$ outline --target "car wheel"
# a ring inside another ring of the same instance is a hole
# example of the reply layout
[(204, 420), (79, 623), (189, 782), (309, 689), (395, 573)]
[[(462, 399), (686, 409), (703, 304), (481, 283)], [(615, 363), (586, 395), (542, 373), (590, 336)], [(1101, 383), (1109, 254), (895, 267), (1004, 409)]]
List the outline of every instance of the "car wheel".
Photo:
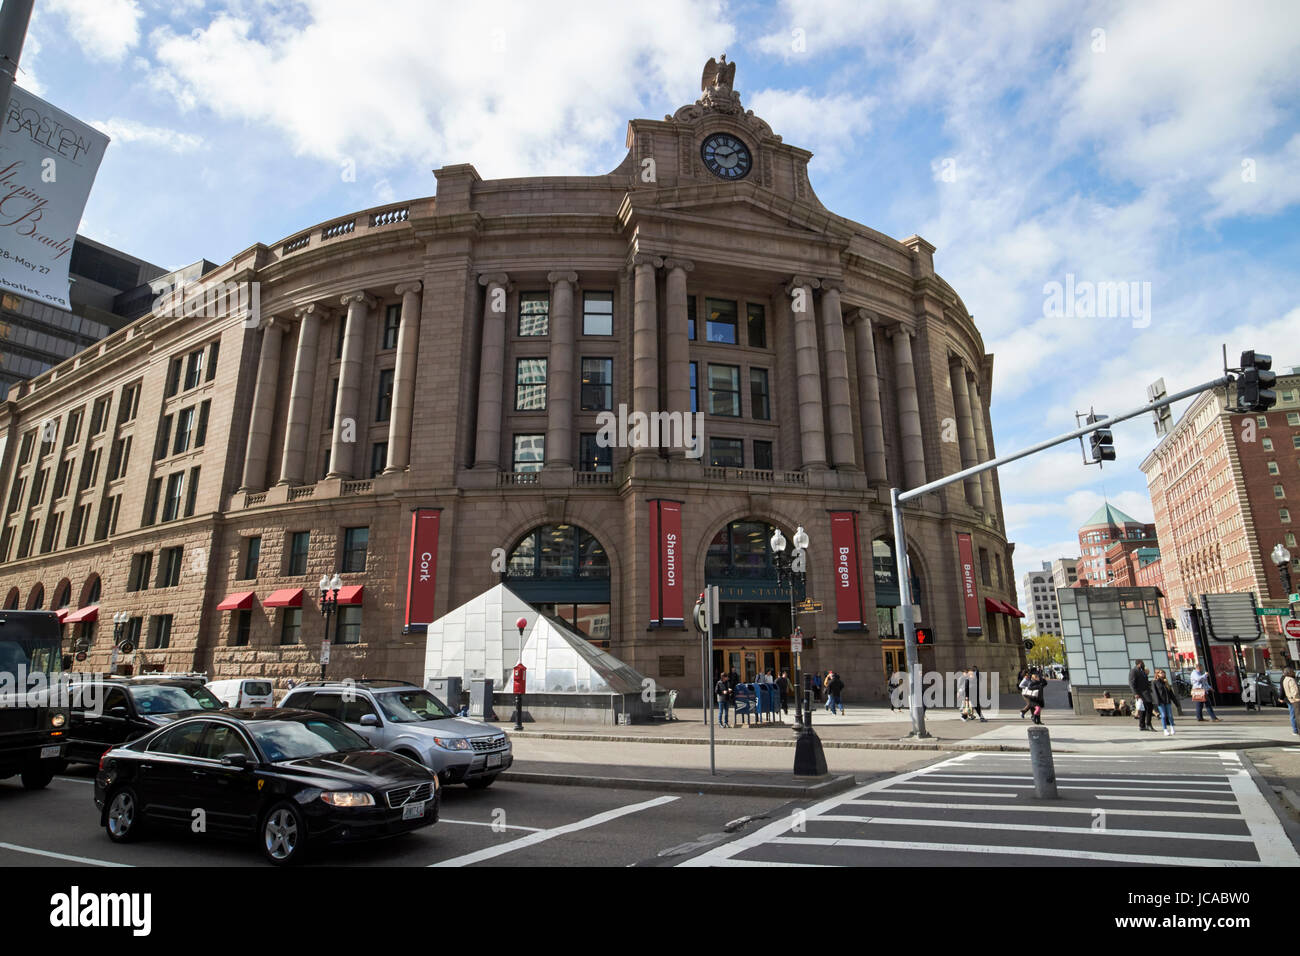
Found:
[(55, 774), (56, 768), (44, 763), (21, 772), (21, 782), (25, 790), (37, 790), (45, 788), (52, 780)]
[(495, 774), (472, 779), (466, 781), (467, 788), (474, 790), (480, 790), (488, 788), (495, 780), (498, 775)]
[(105, 828), (110, 840), (116, 843), (127, 843), (136, 840), (142, 831), (138, 798), (134, 789), (128, 786), (112, 792), (108, 799), (107, 810), (105, 816)]
[(307, 837), (306, 820), (298, 807), (291, 802), (283, 801), (272, 806), (263, 819), (259, 837), (259, 842), (264, 855), (271, 863), (278, 865), (288, 865), (298, 862), (304, 854)]

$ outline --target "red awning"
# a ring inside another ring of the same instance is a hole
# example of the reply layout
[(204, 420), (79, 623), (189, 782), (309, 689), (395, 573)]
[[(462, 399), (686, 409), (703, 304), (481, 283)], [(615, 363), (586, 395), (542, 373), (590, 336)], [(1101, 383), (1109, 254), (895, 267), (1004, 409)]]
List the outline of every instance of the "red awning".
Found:
[(1004, 607), (1007, 609), (1007, 613), (1018, 618), (1024, 618), (1026, 614), (1013, 605), (1004, 603)]
[(54, 612), (60, 624), (65, 623), (70, 611), (68, 608), (60, 608)]
[(304, 588), (290, 588), (273, 591), (263, 603), (265, 607), (301, 607), (303, 602)]
[(339, 589), (337, 600), (337, 604), (341, 606), (350, 605), (362, 605), (363, 586), (346, 586)]
[(92, 623), (97, 621), (99, 605), (93, 605), (81, 608), (67, 615), (63, 622), (68, 624), (77, 623)]
[(216, 610), (221, 611), (226, 611), (250, 609), (252, 607), (255, 594), (252, 590), (247, 592), (234, 592), (225, 597), (217, 606)]
[(1006, 606), (1001, 602), (986, 596), (985, 601), (985, 607), (988, 612), (995, 614), (1004, 614), (1008, 612)]

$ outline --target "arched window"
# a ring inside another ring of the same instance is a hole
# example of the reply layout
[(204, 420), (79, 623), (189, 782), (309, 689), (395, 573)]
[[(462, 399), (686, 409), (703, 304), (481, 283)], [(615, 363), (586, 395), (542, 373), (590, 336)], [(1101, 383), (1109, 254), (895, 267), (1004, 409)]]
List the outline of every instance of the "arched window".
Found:
[(65, 579), (56, 586), (54, 594), (54, 599), (51, 606), (51, 610), (56, 610), (67, 608), (71, 602), (71, 586), (69, 580)]
[(16, 610), (19, 606), (20, 594), (17, 587), (12, 587), (7, 595), (4, 606), (4, 610)]
[(610, 609), (610, 568), (608, 556), (599, 540), (585, 529), (574, 525), (558, 524), (537, 527), (525, 534), (510, 551), (503, 580), (509, 588), (540, 611), (558, 617), (594, 641), (606, 641), (609, 635)]
[(33, 588), (29, 594), (26, 605), (26, 610), (37, 610), (41, 609), (44, 601), (44, 592), (43, 585), (38, 583)]
[[(900, 596), (897, 575), (897, 562), (892, 539), (877, 538), (872, 541), (872, 556), (873, 578), (879, 633), (882, 638), (902, 637), (900, 606)], [(912, 561), (911, 576), (912, 597), (916, 623), (922, 623), (921, 609), (924, 603), (922, 584), (917, 572), (916, 563)]]
[(79, 604), (83, 607), (95, 604), (99, 602), (101, 596), (102, 584), (99, 574), (92, 574), (83, 587), (83, 597)]

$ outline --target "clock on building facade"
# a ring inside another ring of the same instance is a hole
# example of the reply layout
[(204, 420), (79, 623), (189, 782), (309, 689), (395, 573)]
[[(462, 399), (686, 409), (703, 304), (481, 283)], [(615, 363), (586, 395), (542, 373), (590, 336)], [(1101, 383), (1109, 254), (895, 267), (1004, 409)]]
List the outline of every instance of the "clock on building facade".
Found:
[(701, 156), (707, 168), (720, 178), (733, 180), (743, 178), (752, 169), (752, 158), (748, 147), (736, 137), (723, 133), (708, 136), (701, 145)]

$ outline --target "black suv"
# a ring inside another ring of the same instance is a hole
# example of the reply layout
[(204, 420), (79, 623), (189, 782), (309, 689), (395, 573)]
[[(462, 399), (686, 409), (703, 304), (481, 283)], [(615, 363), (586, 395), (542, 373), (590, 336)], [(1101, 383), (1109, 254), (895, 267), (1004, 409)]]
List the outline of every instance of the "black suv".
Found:
[(182, 716), (195, 712), (218, 710), (226, 706), (208, 690), (200, 678), (164, 677), (135, 677), (131, 678), (102, 678), (73, 684), (71, 688), (71, 717), (64, 758), (71, 763), (97, 763), (103, 753), (111, 748), (138, 738)]

